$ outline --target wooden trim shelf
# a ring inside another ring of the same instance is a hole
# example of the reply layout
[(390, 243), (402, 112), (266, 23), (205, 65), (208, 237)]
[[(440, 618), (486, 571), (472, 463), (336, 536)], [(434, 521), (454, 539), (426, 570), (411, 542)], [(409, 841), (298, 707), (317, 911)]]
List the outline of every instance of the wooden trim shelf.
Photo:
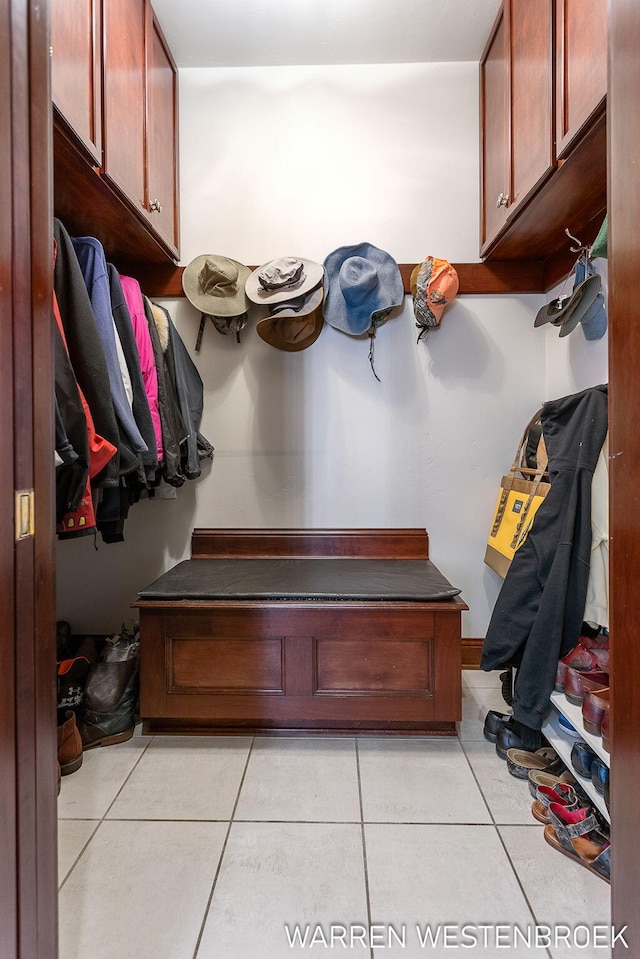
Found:
[[(506, 294), (540, 293), (545, 291), (545, 260), (490, 260), (485, 262), (453, 264), (457, 270), (460, 283), (459, 295)], [(152, 297), (179, 297), (183, 295), (182, 284), (183, 267), (170, 264), (139, 264), (135, 274), (145, 292)], [(403, 280), (405, 294), (410, 294), (410, 276), (416, 264), (399, 264)]]

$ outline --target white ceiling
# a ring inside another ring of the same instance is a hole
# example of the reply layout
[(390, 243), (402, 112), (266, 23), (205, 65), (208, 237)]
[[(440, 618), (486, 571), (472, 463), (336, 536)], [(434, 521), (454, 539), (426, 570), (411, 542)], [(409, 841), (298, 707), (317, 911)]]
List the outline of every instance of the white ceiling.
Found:
[(151, 0), (178, 67), (303, 65), (387, 63), (478, 60), (500, 5), (500, 0)]

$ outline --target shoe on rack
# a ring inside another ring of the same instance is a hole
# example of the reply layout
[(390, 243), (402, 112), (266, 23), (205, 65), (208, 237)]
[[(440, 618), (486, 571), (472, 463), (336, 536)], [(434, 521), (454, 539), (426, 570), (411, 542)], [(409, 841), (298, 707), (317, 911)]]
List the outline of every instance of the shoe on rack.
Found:
[(510, 774), (517, 778), (528, 779), (530, 769), (543, 770), (554, 775), (560, 774), (564, 769), (564, 764), (552, 747), (546, 746), (534, 751), (519, 749), (509, 749), (507, 755), (507, 765)]
[(556, 672), (554, 687), (556, 691), (564, 692), (567, 680), (567, 672), (569, 668), (582, 672), (589, 672), (595, 670), (607, 671), (609, 660), (609, 650), (601, 647), (587, 648), (578, 643), (566, 656), (559, 660)]
[(587, 779), (591, 779), (591, 770), (594, 760), (597, 758), (595, 753), (588, 744), (582, 741), (578, 741), (573, 745), (570, 758), (573, 769), (580, 777)]
[(559, 731), (564, 735), (570, 738), (579, 739), (582, 737), (582, 733), (573, 726), (563, 713), (560, 713), (558, 717), (558, 723)]
[(508, 723), (511, 718), (511, 714), (502, 713), (496, 710), (489, 710), (485, 716), (483, 732), (485, 739), (490, 742), (495, 743), (499, 731), (504, 725)]
[(68, 775), (78, 770), (82, 764), (83, 758), (83, 752), (82, 741), (77, 726), (75, 713), (71, 710), (67, 710), (64, 714), (64, 721), (57, 727), (58, 760), (61, 776)]
[(609, 649), (609, 634), (608, 630), (604, 630), (600, 627), (590, 627), (588, 623), (583, 623), (582, 631), (578, 642), (586, 649)]
[(581, 706), (586, 690), (599, 691), (609, 687), (609, 673), (602, 670), (595, 670), (584, 672), (568, 667), (566, 676), (564, 693), (567, 700), (575, 705)]
[(542, 785), (537, 788), (536, 797), (531, 807), (531, 811), (533, 816), (537, 821), (545, 824), (549, 822), (548, 809), (550, 802), (558, 803), (568, 809), (578, 808), (581, 804), (578, 796), (574, 788), (569, 783), (560, 782), (554, 787)]
[(555, 849), (610, 883), (610, 841), (608, 835), (602, 830), (594, 813), (587, 807), (570, 810), (559, 804), (551, 802), (548, 808), (549, 823), (544, 830), (545, 841)]
[(610, 732), (610, 710), (605, 710), (601, 722), (602, 747), (609, 754), (611, 749)]
[(610, 690), (608, 687), (599, 691), (589, 690), (586, 691), (582, 703), (582, 711), (583, 723), (585, 730), (595, 735), (600, 735), (604, 713), (609, 711), (610, 705)]
[(530, 793), (535, 800), (537, 797), (537, 790), (539, 786), (547, 786), (554, 787), (561, 783), (567, 783), (575, 787), (578, 782), (565, 766), (563, 771), (555, 775), (543, 769), (530, 769), (528, 775), (528, 783)]
[(594, 787), (599, 795), (604, 795), (604, 787), (609, 777), (609, 768), (597, 755), (591, 766), (591, 780)]

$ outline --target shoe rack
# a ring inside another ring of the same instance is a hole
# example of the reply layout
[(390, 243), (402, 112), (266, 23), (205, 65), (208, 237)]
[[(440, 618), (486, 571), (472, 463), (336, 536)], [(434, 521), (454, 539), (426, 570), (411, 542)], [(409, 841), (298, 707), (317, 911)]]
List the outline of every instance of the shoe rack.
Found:
[[(542, 728), (542, 733), (553, 747), (575, 777), (582, 789), (587, 793), (606, 820), (610, 823), (610, 817), (603, 798), (597, 791), (592, 782), (578, 775), (573, 768), (571, 762), (571, 753), (574, 742), (583, 740), (609, 768), (610, 764), (610, 755), (603, 748), (601, 737), (593, 735), (585, 730), (583, 725), (581, 707), (570, 703), (562, 692), (554, 691), (551, 695), (552, 708)], [(568, 736), (560, 727), (560, 713), (564, 716), (579, 733), (578, 739)]]

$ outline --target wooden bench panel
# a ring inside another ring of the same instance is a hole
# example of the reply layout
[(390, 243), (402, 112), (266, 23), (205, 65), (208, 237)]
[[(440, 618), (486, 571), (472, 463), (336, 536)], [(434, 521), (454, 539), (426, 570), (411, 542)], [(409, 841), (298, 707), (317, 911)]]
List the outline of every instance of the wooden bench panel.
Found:
[[(141, 631), (141, 711), (149, 730), (244, 732), (299, 730), (455, 734), (455, 721), (461, 719), (461, 613), (467, 606), (458, 598), (437, 601), (173, 600), (139, 599)], [(428, 538), (425, 530), (194, 530), (193, 553), (201, 558), (276, 556), (281, 557), (332, 556), (428, 559)]]

